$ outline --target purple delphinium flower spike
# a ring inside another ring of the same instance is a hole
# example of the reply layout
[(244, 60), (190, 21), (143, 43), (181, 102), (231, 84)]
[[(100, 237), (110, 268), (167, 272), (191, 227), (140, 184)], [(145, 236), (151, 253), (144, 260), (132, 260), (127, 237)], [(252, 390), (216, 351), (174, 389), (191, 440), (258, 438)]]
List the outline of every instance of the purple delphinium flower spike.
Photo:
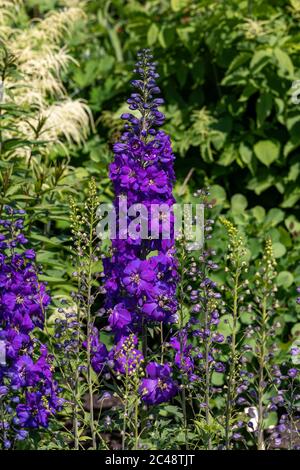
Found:
[[(158, 216), (151, 221), (146, 218), (146, 227), (149, 235), (153, 232), (158, 236), (143, 236), (142, 231), (134, 234), (121, 230), (119, 236), (112, 240), (112, 257), (104, 260), (106, 299), (106, 306), (109, 316), (109, 324), (117, 343), (110, 358), (120, 374), (124, 368), (120, 362), (122, 345), (131, 334), (138, 335), (143, 325), (151, 323), (172, 323), (176, 320), (177, 305), (176, 298), (177, 278), (177, 261), (175, 256), (174, 217), (171, 210), (175, 201), (172, 192), (175, 177), (173, 165), (174, 159), (169, 136), (156, 128), (164, 123), (164, 116), (158, 109), (164, 101), (156, 96), (161, 92), (155, 82), (159, 76), (149, 50), (143, 50), (138, 55), (138, 60), (134, 71), (139, 77), (131, 82), (135, 90), (127, 101), (131, 112), (125, 113), (121, 116), (125, 122), (125, 129), (120, 141), (114, 145), (114, 159), (110, 166), (110, 174), (115, 194), (114, 205), (120, 227), (125, 205), (129, 207), (135, 204), (143, 204), (150, 214), (152, 204), (163, 205), (170, 209), (170, 235), (167, 240), (162, 237), (162, 222)], [(128, 216), (126, 220), (128, 226), (131, 220)]]
[(41, 345), (38, 352), (31, 332), (36, 328), (43, 328), (44, 322), (44, 311), (50, 303), (50, 297), (44, 284), (38, 280), (36, 267), (34, 263), (35, 254), (32, 249), (24, 250), (22, 245), (26, 243), (26, 239), (20, 231), (23, 227), (23, 221), (20, 217), (20, 211), (6, 208), (8, 218), (0, 221), (1, 235), (0, 258), (0, 341), (5, 344), (5, 362), (0, 364), (0, 391), (2, 391), (7, 427), (0, 426), (0, 434), (6, 448), (11, 447), (11, 439), (22, 440), (26, 438), (28, 432), (22, 428), (32, 428), (47, 427), (50, 416), (60, 407), (61, 403), (57, 395), (58, 391), (57, 385), (52, 376), (51, 361), (45, 346)]

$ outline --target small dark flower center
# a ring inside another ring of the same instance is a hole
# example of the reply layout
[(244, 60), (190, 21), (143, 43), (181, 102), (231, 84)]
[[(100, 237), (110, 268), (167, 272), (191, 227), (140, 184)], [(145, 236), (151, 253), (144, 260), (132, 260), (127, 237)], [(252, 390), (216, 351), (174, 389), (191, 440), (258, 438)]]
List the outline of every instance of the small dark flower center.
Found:
[(139, 284), (140, 280), (140, 277), (138, 273), (133, 274), (131, 275), (131, 279), (134, 283)]

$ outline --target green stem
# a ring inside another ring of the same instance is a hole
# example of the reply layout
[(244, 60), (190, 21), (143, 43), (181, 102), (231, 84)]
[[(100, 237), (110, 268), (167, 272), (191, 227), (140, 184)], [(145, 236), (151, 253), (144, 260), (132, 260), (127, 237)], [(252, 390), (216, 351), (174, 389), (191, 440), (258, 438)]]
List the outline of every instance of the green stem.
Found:
[[(184, 326), (184, 314), (183, 310), (184, 300), (184, 264), (185, 258), (184, 253), (184, 249), (182, 246), (181, 256), (181, 260), (180, 267), (181, 265), (180, 276), (180, 300), (179, 323), (179, 332), (181, 332)], [(186, 395), (186, 390), (185, 388), (187, 384), (183, 383), (181, 402), (182, 402), (183, 421), (185, 441), (185, 449), (188, 450), (188, 431), (187, 418)], [(182, 358), (183, 352), (183, 339), (181, 334), (180, 336), (180, 358)]]
[[(206, 403), (205, 411), (205, 418), (207, 427), (209, 430), (210, 422), (210, 376), (209, 355), (209, 341), (210, 340), (206, 339), (205, 350), (205, 405)], [(209, 434), (208, 439), (208, 450), (211, 450), (212, 448), (211, 436)], [(207, 310), (206, 312), (206, 325), (207, 323)]]
[(267, 305), (266, 298), (264, 297), (262, 305), (261, 329), (261, 333), (259, 349), (259, 371), (258, 394), (258, 429), (257, 446), (258, 450), (265, 450), (264, 435), (264, 408), (263, 404), (264, 382), (265, 361), (266, 351), (266, 342), (267, 338), (266, 333), (267, 309)]
[(186, 395), (185, 384), (183, 384), (182, 395), (182, 401), (183, 419), (184, 428), (185, 444), (185, 450), (188, 450), (189, 446), (188, 445), (188, 434), (187, 419), (186, 400)]
[(234, 280), (233, 303), (233, 319), (232, 338), (230, 352), (231, 357), (229, 373), (228, 385), (226, 403), (225, 430), (225, 441), (226, 449), (229, 450), (230, 448), (231, 432), (232, 408), (232, 403), (235, 387), (236, 361), (236, 332), (238, 313), (238, 298), (239, 276), (239, 270), (237, 269)]
[[(77, 314), (76, 339), (77, 343), (76, 343), (75, 372), (74, 398), (73, 420), (74, 446), (75, 450), (79, 450), (79, 429), (78, 424), (79, 404), (80, 400), (79, 387), (79, 360), (80, 350), (79, 346), (80, 342), (80, 306), (77, 300)], [(80, 279), (78, 275), (77, 280), (77, 291), (79, 294), (80, 290)], [(79, 268), (79, 260), (77, 256), (77, 273)]]
[(88, 274), (87, 283), (88, 287), (87, 296), (87, 365), (88, 369), (87, 373), (88, 379), (89, 403), (89, 420), (90, 428), (92, 439), (92, 446), (93, 450), (96, 450), (96, 436), (94, 418), (94, 395), (92, 377), (91, 352), (91, 339), (92, 329), (91, 306), (92, 288), (92, 284), (93, 242), (94, 215), (94, 207), (92, 207), (91, 210), (90, 230), (89, 237), (89, 247), (88, 270)]
[[(211, 376), (209, 356), (210, 346), (210, 337), (205, 338), (205, 388), (204, 392), (205, 410), (205, 420), (208, 430), (210, 425), (210, 384)], [(204, 325), (205, 323), (205, 330), (210, 330), (208, 308), (207, 296), (205, 293), (204, 298), (207, 299), (203, 303), (205, 314)], [(208, 450), (212, 450), (212, 443), (210, 433), (209, 433), (207, 442), (207, 446)], [(203, 275), (206, 276), (205, 270)]]
[(138, 421), (139, 405), (139, 401), (137, 395), (135, 398), (135, 408), (134, 415), (135, 433), (135, 443), (134, 450), (138, 450), (139, 446), (139, 438)]
[(128, 403), (128, 392), (129, 394), (128, 385), (128, 377), (126, 372), (125, 384), (125, 388), (124, 405), (123, 425), (122, 434), (122, 449), (124, 452), (125, 448), (125, 444), (126, 428), (126, 424), (128, 409), (127, 405)]
[[(4, 85), (6, 77), (6, 61), (5, 64), (1, 73), (1, 84), (3, 88), (3, 98), (4, 96), (5, 91), (4, 89)], [(0, 158), (2, 154), (3, 139), (2, 130), (1, 126), (0, 125)], [(0, 119), (2, 115), (2, 110), (1, 103), (0, 101)]]

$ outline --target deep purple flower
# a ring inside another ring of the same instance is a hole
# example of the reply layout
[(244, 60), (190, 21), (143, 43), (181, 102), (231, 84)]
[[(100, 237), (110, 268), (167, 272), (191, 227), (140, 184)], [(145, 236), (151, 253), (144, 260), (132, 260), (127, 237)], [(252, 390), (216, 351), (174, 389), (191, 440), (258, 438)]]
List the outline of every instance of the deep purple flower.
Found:
[(293, 368), (289, 369), (287, 373), (289, 377), (294, 378), (298, 375), (298, 370), (296, 368)]
[[(108, 359), (108, 353), (107, 349), (105, 345), (99, 341), (99, 334), (98, 330), (94, 326), (90, 339), (91, 362), (91, 364), (94, 370), (98, 375), (104, 370), (106, 363)], [(87, 349), (87, 340), (83, 342), (83, 346)]]
[(226, 368), (224, 364), (220, 362), (216, 362), (218, 363), (215, 363), (214, 368), (216, 372), (221, 373), (225, 372)]
[(300, 348), (296, 346), (293, 346), (290, 351), (290, 352), (292, 356), (296, 356), (300, 354)]
[(18, 424), (22, 427), (37, 428), (41, 426), (46, 428), (48, 425), (48, 419), (51, 414), (51, 410), (47, 407), (43, 399), (42, 393), (38, 392), (26, 393), (26, 403), (18, 405), (16, 411), (17, 412)]
[(186, 372), (190, 374), (194, 371), (194, 361), (192, 357), (192, 345), (188, 344), (187, 335), (186, 333), (182, 335), (179, 332), (179, 335), (170, 339), (170, 346), (176, 351), (175, 358), (175, 365), (182, 371)]
[(160, 322), (162, 321), (166, 323), (168, 322), (170, 323), (174, 322), (174, 315), (176, 312), (177, 306), (176, 302), (172, 297), (173, 292), (168, 283), (157, 282), (155, 286), (147, 296), (142, 300), (138, 303), (141, 307), (141, 311), (146, 317), (146, 318)]
[(36, 255), (33, 249), (29, 249), (24, 252), (24, 256), (28, 259), (35, 259)]
[(125, 288), (130, 294), (134, 294), (138, 296), (144, 293), (148, 293), (153, 287), (152, 283), (156, 276), (154, 270), (153, 270), (149, 261), (142, 261), (138, 259), (129, 263), (124, 270), (124, 274), (122, 282)]
[(142, 178), (141, 184), (140, 186), (140, 190), (146, 193), (148, 192), (159, 193), (168, 193), (168, 178), (167, 174), (163, 171), (158, 169), (153, 166), (151, 166), (141, 174)]
[(0, 386), (0, 398), (1, 398), (6, 395), (8, 391), (8, 387), (6, 386)]
[(126, 326), (130, 324), (132, 319), (131, 314), (125, 307), (124, 304), (120, 303), (121, 304), (117, 304), (113, 309), (112, 312), (109, 317), (109, 324), (114, 331), (123, 330)]
[(171, 377), (171, 369), (169, 365), (161, 365), (154, 362), (150, 362), (146, 368), (146, 372), (148, 376), (148, 378), (143, 379), (139, 390), (141, 394), (142, 398), (144, 402), (151, 405), (158, 404), (169, 401), (171, 399), (176, 395), (178, 391), (178, 387), (174, 381)]

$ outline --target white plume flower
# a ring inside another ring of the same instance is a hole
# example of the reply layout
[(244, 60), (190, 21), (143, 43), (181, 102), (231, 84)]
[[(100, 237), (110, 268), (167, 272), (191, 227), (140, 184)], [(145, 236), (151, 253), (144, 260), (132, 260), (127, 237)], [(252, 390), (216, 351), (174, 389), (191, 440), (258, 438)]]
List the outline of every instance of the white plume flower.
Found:
[[(47, 13), (44, 17), (32, 20), (27, 27), (18, 28), (14, 14), (25, 3), (21, 0), (0, 0), (0, 38), (9, 37), (9, 41), (4, 41), (9, 53), (14, 57), (16, 67), (20, 78), (11, 77), (7, 77), (4, 85), (8, 95), (20, 106), (28, 106), (34, 109), (34, 115), (25, 120), (16, 121), (14, 126), (28, 138), (36, 138), (34, 130), (37, 126), (40, 119), (45, 121), (42, 127), (42, 138), (54, 144), (72, 143), (79, 145), (86, 139), (93, 121), (91, 112), (86, 103), (81, 100), (72, 100), (68, 96), (63, 83), (62, 76), (67, 70), (70, 63), (75, 61), (64, 45), (64, 39), (71, 34), (77, 22), (85, 19), (85, 14), (82, 7), (84, 2), (76, 0), (66, 0), (62, 2), (63, 8)], [(44, 147), (51, 150), (51, 144)]]

